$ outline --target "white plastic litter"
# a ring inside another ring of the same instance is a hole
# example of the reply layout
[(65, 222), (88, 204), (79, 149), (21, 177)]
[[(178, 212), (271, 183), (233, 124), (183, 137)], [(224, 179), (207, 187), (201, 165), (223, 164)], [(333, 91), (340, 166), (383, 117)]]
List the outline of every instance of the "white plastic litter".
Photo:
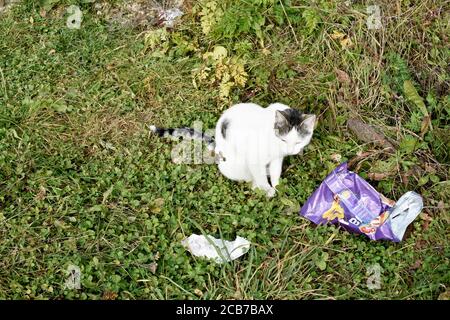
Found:
[(195, 256), (212, 259), (219, 263), (228, 262), (236, 259), (248, 252), (251, 243), (246, 239), (238, 236), (234, 241), (229, 241), (215, 238), (211, 236), (198, 235), (194, 234), (181, 241), (181, 244)]
[(176, 8), (170, 8), (172, 9), (161, 10), (160, 14), (159, 15), (159, 19), (163, 21), (163, 25), (167, 27), (171, 28), (175, 25), (176, 19), (184, 14), (180, 9)]
[(401, 241), (406, 230), (408, 226), (420, 213), (423, 207), (423, 201), (421, 196), (413, 191), (409, 191), (400, 197), (400, 198), (395, 204), (391, 211), (389, 218), (391, 221), (391, 228), (396, 237)]

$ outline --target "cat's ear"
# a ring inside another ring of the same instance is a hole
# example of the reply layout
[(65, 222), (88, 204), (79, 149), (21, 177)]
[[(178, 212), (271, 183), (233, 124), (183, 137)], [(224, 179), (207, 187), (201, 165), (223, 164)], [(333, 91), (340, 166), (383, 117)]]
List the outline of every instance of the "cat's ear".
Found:
[(284, 127), (288, 125), (288, 121), (284, 114), (283, 115), (282, 111), (277, 110), (275, 113), (275, 127), (280, 127), (280, 128)]
[(288, 120), (282, 112), (278, 110), (276, 110), (275, 113), (275, 119), (274, 126), (275, 134), (278, 136), (282, 136), (286, 134), (288, 130), (289, 126)]
[(308, 131), (312, 132), (314, 129), (316, 119), (316, 115), (312, 114), (306, 114), (304, 119), (302, 123), (302, 126), (308, 130)]

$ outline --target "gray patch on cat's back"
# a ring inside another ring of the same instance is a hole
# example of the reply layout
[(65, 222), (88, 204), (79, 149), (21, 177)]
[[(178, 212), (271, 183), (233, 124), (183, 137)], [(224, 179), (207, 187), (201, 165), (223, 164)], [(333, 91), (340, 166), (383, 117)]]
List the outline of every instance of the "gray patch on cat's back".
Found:
[(226, 139), (226, 135), (228, 127), (229, 127), (229, 121), (230, 120), (226, 119), (222, 122), (221, 127), (221, 133), (224, 139)]

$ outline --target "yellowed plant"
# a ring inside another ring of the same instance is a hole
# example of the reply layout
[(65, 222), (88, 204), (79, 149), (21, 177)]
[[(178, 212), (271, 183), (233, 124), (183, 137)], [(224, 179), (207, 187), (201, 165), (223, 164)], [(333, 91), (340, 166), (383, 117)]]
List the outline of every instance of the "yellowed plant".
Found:
[(243, 60), (237, 57), (229, 57), (227, 49), (221, 46), (217, 46), (211, 51), (204, 54), (203, 53), (204, 65), (195, 71), (194, 76), (194, 85), (197, 85), (197, 81), (212, 85), (217, 82), (219, 86), (219, 96), (221, 100), (226, 100), (229, 98), (231, 90), (236, 87), (244, 87), (249, 76), (245, 70), (245, 64)]
[(201, 8), (199, 13), (201, 26), (202, 27), (202, 31), (205, 35), (209, 34), (214, 25), (219, 21), (223, 14), (223, 11), (218, 4), (217, 1), (202, 1), (198, 4)]

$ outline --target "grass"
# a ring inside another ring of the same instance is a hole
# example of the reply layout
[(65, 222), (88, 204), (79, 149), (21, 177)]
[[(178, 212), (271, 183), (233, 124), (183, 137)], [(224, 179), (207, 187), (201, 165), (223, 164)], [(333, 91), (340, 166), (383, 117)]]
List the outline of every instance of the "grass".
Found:
[[(253, 2), (225, 1), (208, 6), (206, 1), (185, 1), (182, 21), (170, 32), (156, 28), (114, 25), (88, 1), (55, 1), (42, 18), (40, 1), (25, 1), (0, 15), (0, 299), (420, 299), (448, 298), (450, 280), (448, 227), (449, 219), (449, 130), (448, 3), (436, 1), (381, 1), (383, 30), (367, 30), (365, 1), (342, 3), (326, 0), (316, 2), (259, 0)], [(152, 123), (163, 126), (189, 126), (199, 119), (205, 128), (213, 128), (222, 111), (238, 101), (252, 101), (264, 105), (278, 101), (319, 114), (319, 125), (305, 155), (287, 159), (278, 194), (273, 200), (224, 178), (214, 165), (176, 164), (170, 160), (173, 143), (150, 136), (146, 125)], [(337, 163), (334, 159), (349, 160), (362, 151), (371, 155), (358, 162), (358, 172), (366, 178), (369, 171), (390, 172), (382, 181), (370, 181), (376, 188), (394, 200), (405, 192), (413, 189), (424, 196), (425, 211), (414, 221), (402, 243), (374, 242), (332, 226), (315, 226), (297, 215), (299, 208)], [(225, 266), (192, 257), (179, 243), (184, 237), (202, 231), (231, 240), (238, 234), (253, 242), (250, 252)], [(371, 144), (359, 141), (346, 129), (346, 120), (355, 116), (380, 128), (399, 148), (389, 155)], [(84, 16), (80, 30), (66, 28), (64, 10), (69, 4), (79, 4)], [(73, 290), (64, 287), (69, 264), (81, 268), (81, 289)], [(367, 289), (368, 268), (376, 263), (382, 267), (380, 290)], [(227, 49), (227, 57), (221, 60), (203, 56), (219, 45)], [(404, 94), (404, 81), (411, 80), (421, 101)], [(420, 103), (424, 102), (433, 126), (427, 129)], [(118, 0), (110, 5), (120, 9), (124, 4)]]

